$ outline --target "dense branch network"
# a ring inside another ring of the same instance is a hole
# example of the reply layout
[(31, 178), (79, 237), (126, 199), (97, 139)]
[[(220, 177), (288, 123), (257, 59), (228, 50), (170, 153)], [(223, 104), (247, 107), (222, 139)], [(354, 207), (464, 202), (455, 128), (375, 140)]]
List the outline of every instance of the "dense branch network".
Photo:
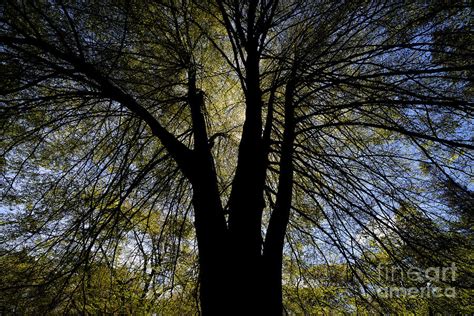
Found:
[[(64, 287), (82, 283), (96, 260), (110, 269), (124, 267), (130, 277), (141, 275), (139, 299), (158, 298), (165, 293), (206, 293), (218, 279), (210, 271), (226, 272), (227, 266), (209, 259), (218, 250), (243, 269), (234, 278), (252, 279), (255, 262), (267, 264), (269, 277), (270, 288), (291, 297), (294, 281), (310, 289), (317, 278), (312, 265), (339, 267), (342, 261), (351, 279), (344, 285), (369, 305), (375, 305), (373, 262), (383, 252), (400, 266), (408, 265), (398, 250), (403, 243), (426, 258), (438, 251), (436, 262), (467, 262), (441, 244), (453, 242), (441, 233), (466, 215), (437, 183), (450, 183), (451, 193), (471, 202), (473, 146), (472, 58), (473, 52), (469, 22), (470, 7), (459, 4), (430, 4), (386, 2), (253, 1), (248, 3), (223, 0), (204, 4), (198, 1), (161, 1), (151, 4), (68, 4), (7, 2), (0, 10), (0, 70), (5, 74), (0, 87), (2, 111), (2, 210), (2, 254), (14, 254), (23, 249), (42, 263), (28, 268), (31, 277), (3, 289), (33, 286), (49, 288), (57, 279)], [(49, 307), (76, 301), (77, 287), (55, 296)], [(406, 232), (408, 219), (419, 224), (413, 229), (435, 244)], [(289, 280), (281, 284), (281, 271)]]

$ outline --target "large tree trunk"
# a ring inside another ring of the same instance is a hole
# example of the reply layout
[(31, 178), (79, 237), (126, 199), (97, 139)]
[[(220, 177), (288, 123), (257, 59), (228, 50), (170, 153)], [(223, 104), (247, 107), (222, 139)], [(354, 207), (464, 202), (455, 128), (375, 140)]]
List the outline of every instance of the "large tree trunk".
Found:
[[(215, 173), (206, 135), (204, 122), (197, 106), (200, 102), (196, 98), (194, 83), (190, 84), (190, 100), (195, 140), (195, 151), (202, 161), (198, 164), (201, 174), (197, 176), (193, 185), (195, 197), (196, 231), (199, 245), (200, 261), (201, 303), (203, 314), (236, 315), (281, 315), (283, 311), (281, 277), (283, 244), (289, 209), (287, 201), (291, 201), (291, 162), (293, 135), (293, 129), (286, 136), (285, 157), (282, 156), (282, 168), (289, 171), (289, 179), (287, 174), (282, 178), (284, 185), (279, 187), (281, 197), (277, 199), (277, 207), (272, 215), (271, 236), (266, 242), (269, 251), (263, 252), (262, 227), (262, 214), (265, 207), (264, 196), (271, 122), (267, 122), (268, 128), (262, 136), (262, 112), (263, 106), (260, 73), (260, 57), (259, 42), (264, 20), (257, 18), (257, 2), (250, 2), (246, 18), (246, 32), (238, 35), (239, 41), (245, 45), (246, 58), (243, 62), (245, 66), (245, 75), (243, 79), (246, 105), (245, 119), (241, 139), (236, 172), (229, 201), (229, 212), (228, 227), (222, 223), (220, 202)], [(228, 17), (222, 3), (220, 3), (224, 17)], [(293, 91), (291, 86), (290, 102)], [(215, 214), (210, 218), (208, 213)], [(288, 117), (292, 118), (292, 111)], [(212, 173), (211, 177), (205, 175)]]
[[(261, 228), (261, 213), (263, 209), (263, 191), (264, 177), (255, 166), (245, 165), (251, 161), (246, 161), (245, 157), (239, 161), (242, 174), (233, 184), (237, 193), (245, 192), (249, 196), (240, 195), (241, 199), (235, 199), (232, 204), (233, 220), (242, 220), (243, 222), (231, 222), (228, 232), (222, 234), (221, 240), (207, 241), (213, 245), (215, 252), (210, 254), (206, 253), (208, 245), (198, 238), (207, 238), (206, 232), (197, 235), (200, 246), (201, 282), (201, 301), (203, 313), (210, 315), (218, 314), (233, 315), (255, 314), (260, 315), (283, 315), (282, 286), (282, 272), (284, 239), (288, 222), (292, 196), (293, 166), (292, 160), (295, 129), (293, 102), (294, 86), (291, 82), (286, 88), (285, 109), (285, 128), (281, 153), (279, 183), (276, 204), (271, 217), (265, 241), (263, 252), (261, 251), (262, 243), (260, 232)], [(194, 206), (213, 208), (213, 205), (203, 205), (198, 204)], [(203, 198), (202, 204), (209, 199)], [(200, 185), (196, 193), (202, 190)], [(210, 181), (206, 187), (212, 186)], [(250, 185), (252, 180), (257, 183)], [(196, 225), (196, 231), (201, 225)], [(211, 192), (202, 192), (203, 195)], [(215, 237), (222, 233), (217, 232)], [(263, 164), (258, 168), (264, 168)]]

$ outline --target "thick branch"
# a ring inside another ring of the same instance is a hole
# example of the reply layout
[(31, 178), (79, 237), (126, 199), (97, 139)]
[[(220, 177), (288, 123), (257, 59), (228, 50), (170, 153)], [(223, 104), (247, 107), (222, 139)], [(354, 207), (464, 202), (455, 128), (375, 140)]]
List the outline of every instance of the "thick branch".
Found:
[(97, 69), (79, 57), (59, 50), (55, 47), (41, 40), (32, 37), (18, 38), (4, 36), (0, 36), (0, 43), (11, 46), (14, 50), (16, 45), (31, 45), (57, 58), (67, 62), (73, 66), (78, 71), (97, 83), (97, 87), (103, 95), (113, 100), (118, 102), (144, 121), (150, 128), (153, 134), (159, 138), (162, 143), (176, 161), (185, 174), (188, 176), (191, 169), (191, 157), (192, 151), (179, 141), (176, 137), (160, 124), (156, 118), (145, 108), (138, 103), (131, 95), (125, 92)]

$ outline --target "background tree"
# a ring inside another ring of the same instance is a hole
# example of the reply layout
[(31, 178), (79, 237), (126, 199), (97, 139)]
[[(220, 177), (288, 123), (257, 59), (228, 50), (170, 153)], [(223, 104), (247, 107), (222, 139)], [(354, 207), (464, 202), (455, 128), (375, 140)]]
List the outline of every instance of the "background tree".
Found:
[[(120, 277), (107, 279), (115, 288), (130, 273), (140, 279), (141, 295), (133, 294), (129, 306), (146, 306), (140, 300), (172, 297), (175, 288), (183, 295), (199, 292), (199, 307), (204, 314), (219, 313), (222, 306), (241, 314), (251, 309), (277, 315), (283, 312), (282, 271), (289, 271), (289, 285), (297, 269), (302, 278), (321, 268), (300, 269), (326, 263), (336, 278), (338, 269), (351, 274), (350, 282), (338, 281), (372, 305), (377, 295), (370, 290), (370, 268), (361, 259), (374, 248), (363, 236), (368, 236), (389, 255), (394, 240), (380, 237), (380, 231), (402, 236), (404, 231), (396, 221), (408, 204), (428, 220), (435, 219), (445, 227), (459, 216), (448, 212), (438, 186), (427, 185), (426, 165), (462, 186), (470, 186), (472, 155), (472, 33), (469, 27), (470, 7), (461, 3), (280, 1), (182, 1), (74, 3), (41, 3), (8, 1), (1, 6), (0, 63), (4, 75), (0, 89), (2, 96), (3, 159), (2, 254), (9, 259), (26, 252), (22, 260), (40, 260), (28, 270), (36, 279), (6, 287), (31, 287), (59, 280), (66, 286), (80, 284), (72, 292), (94, 288), (100, 281), (92, 275), (104, 267)], [(194, 250), (198, 250), (199, 287), (186, 284), (196, 270)], [(49, 304), (53, 308), (63, 301), (78, 302), (73, 293), (68, 298), (56, 296)], [(87, 293), (82, 295), (83, 312), (87, 311)], [(409, 220), (410, 224), (423, 226), (426, 221)], [(357, 302), (351, 298), (346, 304), (353, 309)], [(437, 249), (427, 247), (428, 256)]]

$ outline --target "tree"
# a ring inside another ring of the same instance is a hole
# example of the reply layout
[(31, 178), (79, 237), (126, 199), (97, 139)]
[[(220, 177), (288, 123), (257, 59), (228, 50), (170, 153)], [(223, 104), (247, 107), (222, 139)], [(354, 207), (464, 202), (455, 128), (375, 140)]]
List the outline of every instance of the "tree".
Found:
[[(145, 297), (156, 268), (171, 260), (169, 275), (175, 275), (179, 255), (196, 240), (198, 249), (200, 308), (204, 314), (218, 314), (223, 305), (239, 315), (253, 308), (264, 314), (283, 314), (282, 271), (286, 256), (299, 247), (314, 254), (311, 258), (294, 256), (307, 263), (324, 261), (328, 252), (345, 262), (350, 272), (357, 268), (360, 256), (368, 246), (361, 238), (366, 233), (384, 246), (376, 231), (400, 231), (393, 222), (403, 203), (409, 203), (429, 217), (446, 215), (442, 200), (427, 188), (419, 165), (428, 165), (467, 184), (472, 160), (472, 34), (469, 29), (470, 6), (456, 3), (402, 3), (299, 1), (167, 1), (150, 2), (44, 3), (8, 1), (1, 6), (2, 127), (4, 152), (2, 161), (4, 209), (10, 208), (13, 214), (4, 213), (5, 253), (21, 247), (46, 259), (56, 252), (54, 260), (65, 276), (73, 275), (91, 260), (121, 261), (117, 246), (125, 247), (125, 256), (138, 258), (129, 267), (143, 267)], [(195, 232), (189, 232), (189, 221), (193, 223)]]
[[(382, 237), (393, 239), (391, 243), (385, 242), (385, 248), (374, 246), (377, 250), (371, 253), (367, 253), (366, 262), (369, 266), (377, 266), (372, 275), (366, 273), (367, 283), (378, 288), (385, 298), (378, 304), (389, 313), (410, 312), (417, 314), (427, 314), (432, 315), (447, 312), (464, 314), (472, 313), (474, 307), (470, 302), (474, 293), (472, 287), (474, 274), (472, 268), (472, 229), (466, 235), (462, 235), (456, 230), (447, 230), (443, 227), (445, 222), (431, 219), (414, 207), (405, 204), (396, 220), (400, 235)], [(418, 294), (399, 293), (398, 289), (403, 287), (411, 289)], [(450, 223), (456, 227), (464, 225), (462, 217)], [(451, 191), (448, 185), (442, 191)], [(391, 295), (389, 289), (396, 289)]]

